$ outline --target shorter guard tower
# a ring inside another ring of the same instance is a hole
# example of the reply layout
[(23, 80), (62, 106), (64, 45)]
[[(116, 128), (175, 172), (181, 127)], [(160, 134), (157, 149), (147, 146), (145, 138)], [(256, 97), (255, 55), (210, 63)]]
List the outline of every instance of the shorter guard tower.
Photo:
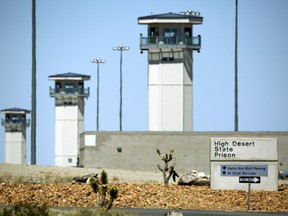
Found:
[(193, 36), (193, 26), (202, 24), (203, 20), (199, 13), (190, 10), (186, 12), (158, 14), (141, 17), (138, 18), (138, 24), (144, 24), (148, 25), (148, 36), (144, 36), (140, 35), (140, 46), (141, 52), (148, 50), (148, 127), (149, 131), (192, 131), (192, 118), (193, 74), (193, 51), (200, 51), (201, 45), (201, 35)]
[(26, 114), (28, 114), (31, 112), (29, 110), (17, 108), (10, 108), (12, 109), (7, 109), (1, 110), (1, 113), (5, 114), (5, 119), (1, 119), (1, 123), (5, 128), (5, 163), (21, 164), (25, 164), (27, 163), (26, 158), (26, 127), (30, 127), (30, 120), (26, 118)]
[(50, 97), (55, 97), (55, 166), (62, 166), (66, 167), (71, 166), (77, 166), (78, 162), (80, 141), (80, 135), (84, 130), (84, 104), (85, 106), (84, 98), (89, 98), (89, 88), (84, 88), (84, 80), (90, 80), (90, 76), (81, 74), (73, 73), (69, 72), (69, 73), (58, 74), (49, 76), (49, 80), (54, 80), (55, 84), (54, 88), (50, 88)]

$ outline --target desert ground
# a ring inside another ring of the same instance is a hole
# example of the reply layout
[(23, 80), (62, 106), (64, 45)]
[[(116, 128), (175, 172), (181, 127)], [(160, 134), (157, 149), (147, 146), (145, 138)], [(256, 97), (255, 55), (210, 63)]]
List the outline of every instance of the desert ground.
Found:
[[(114, 201), (113, 206), (120, 208), (147, 208), (182, 209), (207, 210), (228, 210), (247, 211), (247, 192), (239, 190), (212, 190), (207, 186), (179, 186), (171, 180), (169, 185), (164, 185), (161, 172), (141, 172), (118, 170), (106, 170), (109, 180), (109, 186), (117, 187), (119, 191), (118, 198)], [(77, 168), (69, 168), (23, 165), (0, 164), (0, 205), (13, 205), (17, 203), (27, 203), (41, 205), (67, 207), (87, 207), (96, 206), (95, 199), (95, 195), (89, 185), (84, 183), (72, 183), (73, 176), (81, 176), (88, 173), (101, 173), (102, 170), (97, 169)], [(279, 190), (274, 192), (262, 191), (251, 191), (251, 197), (250, 210), (260, 212), (288, 212), (288, 185), (286, 180), (279, 180)]]

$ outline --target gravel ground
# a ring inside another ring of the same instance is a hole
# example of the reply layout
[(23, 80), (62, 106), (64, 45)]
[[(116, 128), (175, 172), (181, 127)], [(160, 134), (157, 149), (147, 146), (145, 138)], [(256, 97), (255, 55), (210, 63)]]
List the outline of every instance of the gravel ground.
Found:
[[(247, 208), (247, 192), (239, 190), (212, 190), (207, 186), (179, 186), (174, 184), (166, 186), (162, 184), (163, 182), (161, 173), (145, 172), (136, 172), (116, 170), (106, 170), (109, 178), (109, 182), (119, 189), (119, 196), (114, 202), (114, 206), (120, 208), (124, 207), (133, 208), (158, 208), (165, 209), (224, 210), (245, 211)], [(23, 165), (0, 164), (0, 205), (11, 205), (22, 202), (40, 205), (70, 207), (84, 207), (95, 206), (95, 196), (89, 184), (72, 184), (71, 181), (75, 176), (80, 176), (89, 173), (99, 173), (103, 170), (96, 169), (51, 167)], [(279, 185), (279, 191), (251, 191), (251, 210), (265, 212), (288, 212), (288, 184), (282, 184), (286, 182), (281, 180), (282, 185)]]

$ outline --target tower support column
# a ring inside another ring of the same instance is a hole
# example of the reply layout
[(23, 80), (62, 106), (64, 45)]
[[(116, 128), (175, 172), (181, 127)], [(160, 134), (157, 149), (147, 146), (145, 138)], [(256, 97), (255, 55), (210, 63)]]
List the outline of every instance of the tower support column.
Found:
[[(192, 57), (187, 50), (179, 49), (163, 50), (159, 52), (150, 51), (149, 56), (148, 95), (148, 126), (150, 131), (192, 131), (192, 68), (191, 59)], [(163, 55), (165, 61), (165, 56), (173, 56), (173, 61), (169, 62), (163, 61)]]

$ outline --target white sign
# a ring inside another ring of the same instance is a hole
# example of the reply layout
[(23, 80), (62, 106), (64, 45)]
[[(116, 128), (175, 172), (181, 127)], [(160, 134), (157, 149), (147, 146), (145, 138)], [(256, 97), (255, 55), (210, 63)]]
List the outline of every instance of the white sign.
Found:
[(210, 157), (211, 161), (224, 161), (222, 160), (237, 161), (245, 160), (254, 161), (269, 160), (273, 161), (277, 161), (278, 159), (277, 142), (277, 138), (211, 138), (211, 144)]
[(245, 184), (239, 184), (239, 176), (245, 180), (244, 177), (250, 177), (254, 180), (254, 177), (259, 177), (259, 181), (258, 184), (253, 184), (253, 190), (263, 190), (278, 191), (278, 161), (277, 138), (239, 138), (211, 138), (210, 149), (211, 186), (212, 189), (233, 189), (246, 190)]

